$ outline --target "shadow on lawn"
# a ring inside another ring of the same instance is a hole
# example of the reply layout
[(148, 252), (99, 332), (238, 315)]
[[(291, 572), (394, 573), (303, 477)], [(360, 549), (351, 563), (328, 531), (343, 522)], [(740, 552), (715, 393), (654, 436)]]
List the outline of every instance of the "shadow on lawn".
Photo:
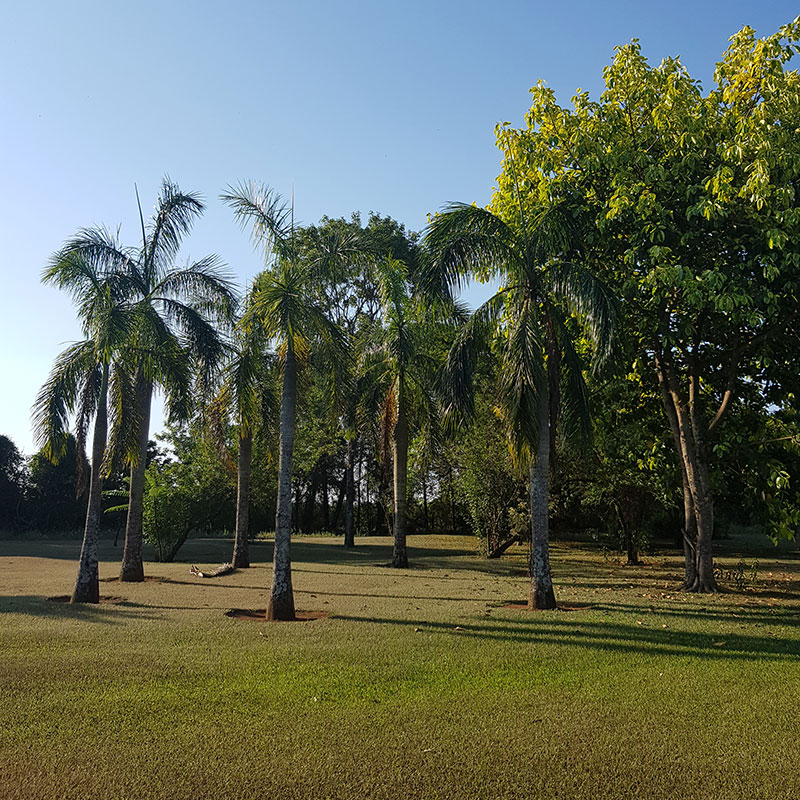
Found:
[(119, 624), (133, 617), (141, 619), (158, 619), (156, 615), (140, 611), (145, 607), (122, 599), (112, 602), (102, 602), (98, 604), (72, 603), (57, 601), (40, 596), (14, 595), (16, 596), (0, 596), (0, 614), (13, 613), (56, 619), (70, 619), (112, 625)]
[(727, 633), (715, 635), (598, 621), (573, 622), (545, 612), (537, 612), (536, 619), (480, 622), (455, 624), (420, 620), (336, 615), (334, 619), (418, 628), (420, 632), (436, 632), (455, 637), (484, 639), (527, 644), (550, 644), (588, 648), (611, 653), (630, 653), (703, 658), (708, 660), (781, 661), (795, 661), (800, 654), (800, 643), (772, 637), (756, 637)]

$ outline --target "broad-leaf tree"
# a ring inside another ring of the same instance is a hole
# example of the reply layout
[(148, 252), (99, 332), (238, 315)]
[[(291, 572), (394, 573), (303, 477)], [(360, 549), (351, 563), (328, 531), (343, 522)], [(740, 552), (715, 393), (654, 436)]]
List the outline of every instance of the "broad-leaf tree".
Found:
[(705, 94), (677, 59), (669, 58), (651, 68), (636, 42), (619, 48), (604, 75), (606, 87), (598, 102), (578, 92), (571, 108), (560, 107), (551, 89), (536, 85), (526, 128), (516, 132), (501, 128), (499, 135), (508, 153), (492, 207), (504, 216), (520, 205), (531, 215), (565, 201), (580, 205), (588, 222), (587, 255), (621, 296), (629, 339), (639, 348), (632, 370), (653, 376), (678, 456), (684, 497), (685, 587), (693, 592), (715, 590), (712, 545), (714, 522), (714, 449), (724, 422), (748, 385), (760, 385), (766, 409), (769, 386), (780, 379), (787, 397), (797, 380), (786, 371), (787, 350), (797, 352), (800, 330), (800, 216), (797, 212), (797, 187), (800, 180), (800, 75), (787, 64), (800, 48), (800, 18), (769, 37), (758, 40), (749, 27), (736, 34), (715, 70), (713, 90)]

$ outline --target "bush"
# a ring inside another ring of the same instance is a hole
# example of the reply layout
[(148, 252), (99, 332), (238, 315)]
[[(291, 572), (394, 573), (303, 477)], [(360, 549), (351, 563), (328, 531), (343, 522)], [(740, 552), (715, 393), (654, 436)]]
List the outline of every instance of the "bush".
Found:
[(160, 562), (171, 562), (188, 536), (191, 528), (191, 512), (192, 498), (187, 488), (173, 482), (170, 469), (161, 470), (154, 464), (147, 468), (143, 513), (143, 532), (146, 541), (154, 546), (156, 551), (156, 560)]

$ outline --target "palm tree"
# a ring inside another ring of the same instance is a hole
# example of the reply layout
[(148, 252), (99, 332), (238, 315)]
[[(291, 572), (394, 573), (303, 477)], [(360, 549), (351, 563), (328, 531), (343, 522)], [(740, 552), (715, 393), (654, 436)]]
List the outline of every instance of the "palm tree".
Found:
[(297, 392), (298, 366), (311, 355), (312, 349), (327, 347), (341, 357), (346, 349), (344, 335), (329, 319), (316, 300), (313, 271), (297, 259), (293, 238), (292, 210), (284, 204), (280, 196), (265, 187), (250, 183), (230, 188), (221, 198), (232, 207), (241, 226), (251, 225), (253, 240), (264, 249), (269, 268), (256, 277), (251, 295), (251, 303), (242, 321), (243, 327), (258, 326), (266, 340), (274, 343), (283, 363), (279, 432), (279, 474), (271, 593), (266, 618), (276, 620), (290, 620), (296, 618), (291, 573), (291, 492)]
[[(247, 327), (240, 326), (236, 332), (233, 345), (233, 354), (222, 375), (222, 385), (212, 405), (212, 418), (222, 427), (223, 420), (231, 417), (236, 427), (238, 440), (237, 455), (237, 494), (234, 545), (231, 563), (234, 568), (246, 568), (250, 566), (248, 540), (249, 530), (250, 482), (254, 435), (264, 426), (272, 427), (276, 416), (277, 400), (274, 388), (274, 357), (268, 351), (259, 326), (251, 325)], [(224, 433), (220, 430), (219, 440), (224, 442)]]
[(452, 204), (430, 224), (425, 241), (431, 258), (421, 272), (420, 281), (430, 295), (448, 297), (466, 276), (477, 274), (501, 279), (503, 286), (470, 317), (449, 354), (445, 374), (445, 387), (450, 399), (450, 410), (469, 417), (473, 409), (471, 377), (477, 357), (493, 348), (500, 362), (499, 400), (508, 429), (510, 443), (517, 457), (529, 465), (532, 532), (529, 609), (556, 608), (549, 561), (549, 471), (557, 420), (560, 415), (563, 433), (589, 435), (588, 403), (582, 365), (575, 346), (575, 331), (568, 317), (576, 317), (594, 348), (596, 367), (610, 355), (615, 339), (616, 306), (613, 298), (603, 284), (572, 259), (577, 255), (577, 227), (568, 211), (558, 208), (529, 221), (520, 211), (520, 219), (509, 224), (488, 210), (465, 204)]
[(70, 291), (78, 306), (86, 339), (70, 346), (59, 355), (47, 381), (34, 402), (33, 419), (37, 442), (51, 460), (56, 462), (65, 454), (70, 416), (76, 415), (79, 483), (83, 482), (82, 468), (86, 436), (91, 418), (95, 417), (87, 511), (77, 579), (70, 602), (99, 603), (99, 584), (97, 545), (100, 522), (102, 494), (102, 469), (107, 445), (109, 385), (113, 368), (114, 409), (119, 417), (125, 400), (124, 381), (119, 358), (129, 336), (132, 319), (132, 308), (124, 302), (127, 291), (125, 276), (105, 272), (95, 264), (66, 252), (56, 252), (43, 274), (42, 281)]
[(139, 247), (122, 248), (115, 238), (102, 228), (82, 229), (61, 249), (65, 257), (83, 259), (126, 277), (127, 301), (135, 308), (135, 323), (131, 331), (129, 351), (134, 364), (134, 411), (129, 428), (131, 475), (125, 542), (120, 577), (121, 581), (142, 581), (144, 577), (142, 554), (142, 504), (152, 396), (155, 385), (163, 388), (170, 405), (170, 415), (179, 418), (188, 414), (191, 374), (189, 363), (193, 360), (204, 374), (210, 372), (222, 356), (223, 344), (216, 323), (225, 324), (230, 318), (235, 301), (232, 285), (216, 256), (209, 256), (183, 267), (176, 266), (175, 262), (182, 240), (204, 208), (197, 195), (183, 192), (166, 177), (162, 184), (153, 215), (146, 223), (139, 206), (142, 241)]
[[(366, 349), (365, 369), (374, 392), (373, 408), (381, 408), (383, 431), (391, 440), (393, 471), (393, 544), (392, 567), (408, 568), (406, 540), (406, 518), (408, 487), (408, 455), (411, 414), (433, 403), (433, 378), (437, 364), (435, 355), (437, 346), (443, 355), (447, 351), (441, 345), (447, 330), (447, 322), (464, 317), (463, 310), (453, 302), (436, 308), (425, 308), (412, 297), (407, 267), (403, 262), (388, 257), (378, 267), (378, 283), (383, 312), (382, 324), (375, 327), (372, 346)], [(448, 315), (437, 318), (433, 312), (447, 308)]]

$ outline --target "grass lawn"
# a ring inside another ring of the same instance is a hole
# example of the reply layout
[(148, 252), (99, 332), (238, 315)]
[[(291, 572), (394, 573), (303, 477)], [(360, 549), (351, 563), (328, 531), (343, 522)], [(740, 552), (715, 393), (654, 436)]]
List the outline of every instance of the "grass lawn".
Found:
[[(140, 585), (104, 580), (100, 588), (108, 601), (98, 606), (70, 606), (46, 598), (69, 593), (75, 576), (79, 543), (0, 541), (0, 798), (16, 798), (445, 798), (673, 798), (677, 799), (800, 798), (800, 561), (796, 548), (761, 555), (757, 586), (707, 597), (678, 594), (679, 558), (652, 555), (641, 568), (622, 567), (593, 550), (554, 544), (553, 565), (558, 600), (572, 610), (533, 613), (503, 606), (527, 596), (523, 548), (491, 563), (472, 554), (473, 540), (466, 537), (411, 537), (409, 571), (387, 569), (391, 548), (387, 539), (359, 540), (357, 550), (346, 552), (338, 539), (297, 539), (293, 546), (297, 608), (327, 612), (327, 617), (307, 622), (270, 623), (226, 617), (230, 608), (265, 608), (271, 543), (253, 544), (254, 567), (212, 580), (190, 576), (189, 563), (210, 567), (230, 558), (231, 541), (201, 540), (187, 542), (180, 564), (145, 564), (150, 580)], [(121, 548), (102, 545), (101, 580), (116, 576)], [(730, 568), (738, 559), (733, 542), (719, 563)]]

